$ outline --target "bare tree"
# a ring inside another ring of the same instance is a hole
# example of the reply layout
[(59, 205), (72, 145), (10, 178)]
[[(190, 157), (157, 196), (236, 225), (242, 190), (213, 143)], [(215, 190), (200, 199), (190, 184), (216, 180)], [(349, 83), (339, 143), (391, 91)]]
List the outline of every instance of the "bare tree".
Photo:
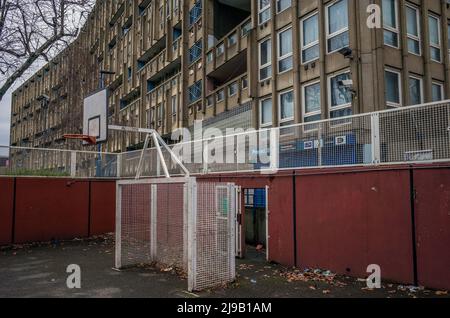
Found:
[(40, 59), (49, 60), (71, 42), (78, 34), (80, 29), (93, 7), (95, 0), (0, 0), (0, 100), (14, 83), (19, 79)]

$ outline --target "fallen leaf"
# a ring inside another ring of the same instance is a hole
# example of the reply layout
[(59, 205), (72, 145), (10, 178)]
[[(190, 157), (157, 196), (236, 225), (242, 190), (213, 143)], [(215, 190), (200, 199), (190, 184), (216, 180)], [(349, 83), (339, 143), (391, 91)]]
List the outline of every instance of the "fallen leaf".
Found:
[(438, 296), (443, 296), (448, 295), (448, 291), (436, 291), (435, 295), (436, 294)]

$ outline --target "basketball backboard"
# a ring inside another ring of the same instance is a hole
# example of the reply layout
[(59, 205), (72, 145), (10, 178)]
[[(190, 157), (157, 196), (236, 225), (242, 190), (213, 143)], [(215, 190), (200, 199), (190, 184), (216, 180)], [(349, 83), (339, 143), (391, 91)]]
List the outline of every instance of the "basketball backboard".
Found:
[[(91, 136), (96, 138), (96, 142), (99, 143), (106, 142), (108, 137), (107, 109), (108, 107), (108, 96), (107, 89), (103, 89), (95, 92), (84, 99), (83, 114), (83, 135)], [(88, 144), (86, 141), (84, 144)]]

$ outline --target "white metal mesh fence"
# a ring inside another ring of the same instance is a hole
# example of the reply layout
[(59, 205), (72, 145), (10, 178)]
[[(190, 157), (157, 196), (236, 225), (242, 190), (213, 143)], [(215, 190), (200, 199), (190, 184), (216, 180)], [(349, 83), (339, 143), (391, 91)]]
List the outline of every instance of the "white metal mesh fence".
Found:
[[(191, 175), (221, 172), (249, 172), (269, 169), (295, 169), (371, 165), (386, 165), (410, 163), (426, 163), (450, 161), (450, 101), (407, 107), (378, 112), (261, 130), (241, 130), (225, 136), (218, 136), (186, 142), (170, 146), (181, 159)], [(7, 147), (0, 147), (0, 149), (7, 149), (9, 154), (9, 166), (0, 170), (2, 174), (52, 174), (76, 177), (135, 177), (141, 155), (141, 150), (118, 154), (50, 149)], [(163, 176), (161, 161), (155, 148), (145, 150), (142, 173), (143, 177)], [(185, 175), (179, 166), (164, 148), (162, 153), (171, 175)], [(204, 130), (202, 136), (212, 136)]]
[(193, 222), (193, 230), (189, 238), (195, 243), (195, 259), (194, 272), (192, 276), (192, 289), (197, 290), (205, 289), (220, 284), (227, 283), (234, 280), (235, 276), (235, 208), (234, 204), (235, 200), (235, 187), (232, 185), (201, 182), (197, 184), (197, 207)]
[(234, 197), (235, 189), (232, 184), (208, 183), (198, 183), (192, 178), (172, 178), (170, 179), (151, 179), (132, 181), (118, 181), (117, 187), (116, 234), (116, 267), (121, 268), (134, 265), (157, 263), (161, 265), (180, 269), (188, 274), (188, 290), (199, 290), (229, 282), (235, 279), (234, 247), (235, 201)]

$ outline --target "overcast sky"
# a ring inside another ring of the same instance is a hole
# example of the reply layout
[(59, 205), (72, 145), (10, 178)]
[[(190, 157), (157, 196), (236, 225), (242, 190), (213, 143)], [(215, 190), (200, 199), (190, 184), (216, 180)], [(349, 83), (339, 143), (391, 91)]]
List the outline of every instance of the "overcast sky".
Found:
[[(1, 102), (0, 103), (0, 146), (5, 145), (9, 145), (10, 127), (10, 121), (11, 99), (11, 92), (8, 92), (3, 98)], [(0, 155), (4, 155), (6, 154), (5, 149), (0, 149)]]

